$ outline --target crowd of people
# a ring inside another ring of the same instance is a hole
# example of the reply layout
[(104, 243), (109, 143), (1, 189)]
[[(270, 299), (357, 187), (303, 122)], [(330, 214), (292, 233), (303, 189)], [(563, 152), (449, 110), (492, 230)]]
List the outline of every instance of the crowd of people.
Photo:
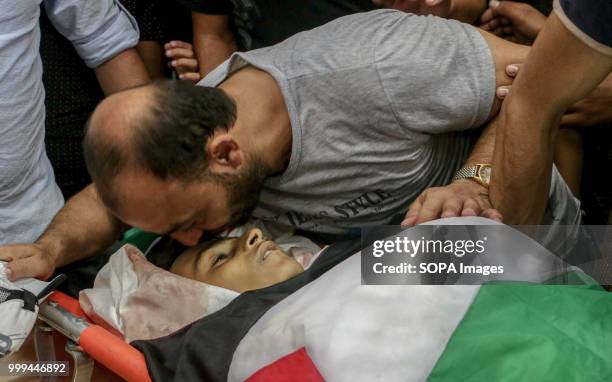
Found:
[[(361, 227), (389, 224), (411, 226), (442, 217), (483, 216), (510, 224), (578, 225), (582, 223), (581, 188), (585, 153), (581, 136), (589, 129), (612, 122), (612, 32), (609, 20), (612, 8), (607, 1), (538, 1), (430, 0), (288, 1), (284, 2), (181, 0), (175, 3), (156, 1), (28, 1), (0, 6), (0, 260), (7, 261), (10, 278), (51, 276), (56, 268), (103, 251), (129, 226), (168, 235), (189, 247), (253, 217), (309, 232), (324, 242), (355, 235)], [(602, 195), (607, 195), (605, 170), (591, 168)]]

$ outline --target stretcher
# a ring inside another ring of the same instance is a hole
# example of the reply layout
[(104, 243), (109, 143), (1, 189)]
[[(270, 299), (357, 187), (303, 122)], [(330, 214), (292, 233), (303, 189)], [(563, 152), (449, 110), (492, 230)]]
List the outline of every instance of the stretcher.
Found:
[[(118, 335), (92, 322), (80, 307), (78, 300), (58, 291), (54, 291), (40, 306), (38, 321), (34, 329), (34, 342), (38, 361), (56, 361), (56, 337), (53, 332), (59, 333), (67, 338), (65, 350), (73, 361), (71, 380), (81, 382), (90, 381), (94, 370), (94, 364), (97, 362), (124, 380), (132, 382), (151, 382), (143, 354), (127, 343)], [(123, 241), (136, 246), (143, 251), (147, 249), (157, 236), (133, 228), (125, 234)]]

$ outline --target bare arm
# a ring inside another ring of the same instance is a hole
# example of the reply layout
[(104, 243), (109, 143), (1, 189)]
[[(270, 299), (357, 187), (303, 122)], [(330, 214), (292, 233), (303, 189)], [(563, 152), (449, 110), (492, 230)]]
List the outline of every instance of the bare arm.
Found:
[(126, 226), (114, 217), (102, 203), (92, 183), (69, 200), (62, 210), (55, 216), (50, 225), (36, 243), (48, 248), (54, 259), (56, 266), (63, 266), (76, 260), (90, 256), (104, 250), (117, 239)]
[(568, 31), (553, 11), (518, 76), (497, 120), (497, 135), (490, 192), (491, 202), (504, 216), (506, 222), (510, 224), (540, 224), (548, 198), (554, 149), (559, 120), (567, 108), (575, 102), (584, 97), (606, 77), (612, 68), (612, 59), (588, 47)]
[(136, 49), (141, 58), (148, 73), (151, 78), (164, 78), (165, 75), (164, 70), (166, 64), (166, 60), (164, 56), (164, 52), (160, 43), (156, 41), (140, 41), (136, 47)]
[[(471, 180), (459, 180), (446, 186), (429, 188), (422, 193), (411, 205), (401, 226), (410, 226), (423, 223), (440, 217), (469, 216), (479, 215), (498, 220), (502, 218), (498, 211), (493, 210), (488, 196), (488, 189)], [(479, 31), (487, 43), (491, 51), (495, 67), (496, 87), (510, 85), (513, 78), (506, 73), (506, 68), (509, 64), (523, 62), (530, 48), (506, 41), (485, 31)], [(485, 163), (492, 163), (493, 153), (495, 145), (495, 125), (490, 124), (483, 131), (470, 155), (463, 166)], [(493, 118), (498, 112), (501, 106), (501, 102), (496, 98), (491, 107), (489, 118)]]
[(114, 217), (101, 202), (93, 185), (90, 185), (69, 200), (56, 216), (41, 237), (33, 244), (19, 244), (0, 247), (0, 260), (7, 261), (10, 272), (9, 278), (14, 279), (24, 277), (38, 277), (44, 279), (48, 278), (53, 273), (55, 268), (101, 252), (113, 243), (119, 236), (126, 226)]
[[(493, 209), (489, 200), (489, 192), (487, 188), (471, 180), (459, 179), (446, 186), (428, 188), (412, 203), (401, 225), (407, 227), (427, 222), (434, 219), (459, 216), (481, 216), (500, 221), (502, 220), (502, 216), (498, 211)], [(476, 164), (491, 163), (494, 149), (496, 132), (494, 124), (490, 124), (483, 131), (468, 158), (463, 166), (471, 166)]]
[(452, 0), (451, 3), (448, 19), (449, 18), (472, 24), (478, 20), (483, 13), (487, 8), (487, 1), (483, 0)]
[(237, 50), (237, 46), (232, 32), (230, 28), (228, 16), (224, 15), (209, 15), (196, 12), (192, 12), (194, 43), (195, 51), (201, 76), (203, 77), (224, 61), (229, 58), (231, 54)]
[(105, 94), (108, 95), (119, 91), (125, 89), (141, 85), (149, 82), (150, 78), (140, 56), (134, 48), (130, 48), (123, 51), (95, 68), (95, 72), (101, 87)]

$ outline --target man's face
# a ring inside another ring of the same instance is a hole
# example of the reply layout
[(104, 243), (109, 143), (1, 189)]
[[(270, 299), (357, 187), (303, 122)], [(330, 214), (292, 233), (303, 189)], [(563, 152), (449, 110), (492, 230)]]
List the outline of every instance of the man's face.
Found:
[(267, 287), (286, 280), (302, 272), (303, 268), (297, 261), (285, 253), (272, 241), (264, 240), (261, 231), (257, 229), (251, 229), (239, 238), (225, 239), (199, 245), (188, 249), (177, 258), (169, 271), (184, 277), (240, 292)]
[(241, 224), (246, 221), (256, 206), (264, 177), (262, 170), (256, 161), (239, 173), (211, 174), (202, 180), (189, 183), (174, 181), (164, 181), (146, 173), (125, 172), (110, 184), (118, 191), (119, 199), (118, 207), (112, 211), (119, 219), (129, 225), (138, 227), (146, 231), (167, 234), (185, 245), (192, 246), (198, 243), (204, 231), (217, 231), (229, 226)]

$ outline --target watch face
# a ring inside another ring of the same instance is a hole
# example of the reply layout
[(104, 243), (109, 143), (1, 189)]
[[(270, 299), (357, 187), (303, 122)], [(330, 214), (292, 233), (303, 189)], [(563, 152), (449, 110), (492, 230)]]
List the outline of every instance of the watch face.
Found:
[(489, 166), (482, 166), (479, 171), (479, 175), (482, 180), (487, 184), (491, 183), (490, 182), (491, 174), (491, 167)]

